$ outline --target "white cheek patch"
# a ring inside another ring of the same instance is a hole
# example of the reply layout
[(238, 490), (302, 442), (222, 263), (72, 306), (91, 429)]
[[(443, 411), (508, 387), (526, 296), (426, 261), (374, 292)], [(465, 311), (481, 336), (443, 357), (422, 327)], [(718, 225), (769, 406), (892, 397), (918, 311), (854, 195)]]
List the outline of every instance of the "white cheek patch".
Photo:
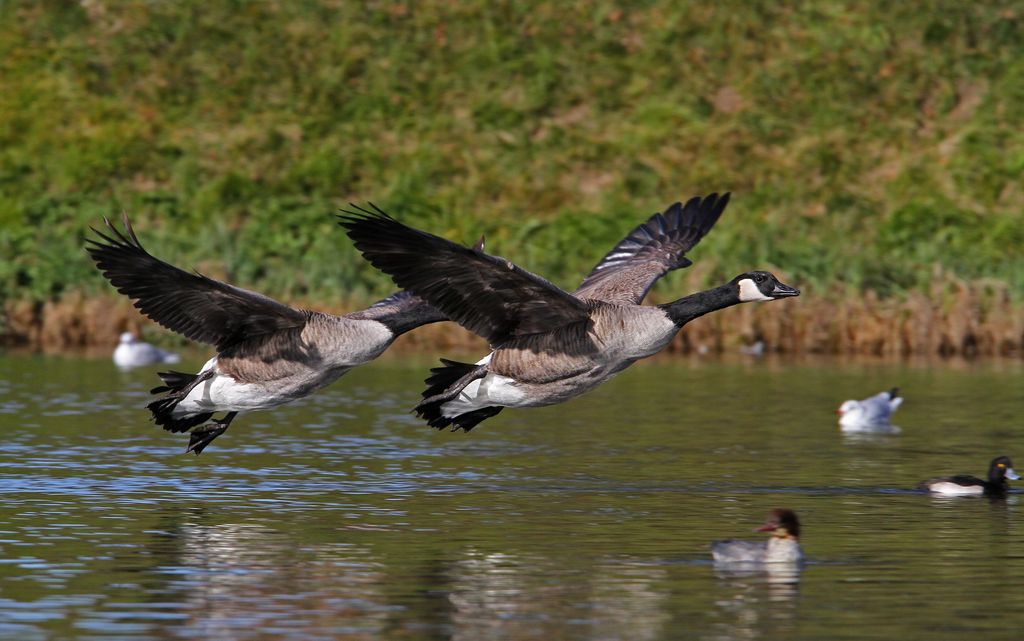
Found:
[(745, 278), (739, 281), (739, 298), (741, 302), (764, 301), (774, 300), (762, 293), (752, 279)]

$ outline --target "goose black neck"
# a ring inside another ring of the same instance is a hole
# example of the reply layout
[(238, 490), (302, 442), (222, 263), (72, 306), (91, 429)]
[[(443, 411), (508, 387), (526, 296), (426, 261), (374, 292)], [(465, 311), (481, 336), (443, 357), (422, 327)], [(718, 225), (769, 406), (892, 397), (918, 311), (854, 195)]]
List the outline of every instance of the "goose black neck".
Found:
[(427, 324), (447, 320), (446, 316), (432, 306), (415, 297), (411, 297), (389, 304), (380, 304), (348, 315), (349, 318), (364, 320), (374, 320), (386, 326), (395, 337)]
[(681, 327), (690, 321), (708, 313), (740, 303), (738, 288), (732, 283), (728, 283), (722, 286), (688, 295), (673, 302), (659, 305), (677, 327)]
[(400, 311), (391, 315), (381, 317), (376, 319), (387, 327), (396, 336), (400, 335), (427, 324), (448, 320), (446, 316), (431, 306), (424, 304), (419, 307)]

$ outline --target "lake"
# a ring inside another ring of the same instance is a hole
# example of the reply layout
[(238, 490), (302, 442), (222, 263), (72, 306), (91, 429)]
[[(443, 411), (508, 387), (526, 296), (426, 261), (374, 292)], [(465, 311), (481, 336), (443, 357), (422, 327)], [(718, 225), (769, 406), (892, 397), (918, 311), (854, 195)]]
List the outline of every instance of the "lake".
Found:
[[(897, 363), (815, 360), (661, 358), (642, 362), (591, 394), (557, 407), (506, 411), (467, 434), (434, 431), (410, 414), (431, 358), (390, 354), (299, 404), (242, 416), (199, 457), (183, 454), (187, 438), (155, 428), (144, 409), (157, 367), (120, 373), (107, 359), (0, 355), (0, 489), (0, 639), (624, 639), (930, 639), (1017, 639), (1024, 609), (1024, 520), (1018, 492), (1001, 501), (973, 498), (937, 499), (912, 490), (920, 479), (941, 474), (985, 474), (990, 458), (1006, 453), (1024, 469), (1024, 361)], [(808, 563), (799, 574), (728, 573), (712, 565), (707, 545), (717, 538), (765, 536), (752, 531), (774, 507), (790, 507), (800, 514)], [(867, 396), (898, 384), (906, 400), (895, 419), (903, 434), (856, 438), (839, 433), (833, 412), (842, 400)], [(200, 366), (206, 355), (196, 352), (182, 368)]]

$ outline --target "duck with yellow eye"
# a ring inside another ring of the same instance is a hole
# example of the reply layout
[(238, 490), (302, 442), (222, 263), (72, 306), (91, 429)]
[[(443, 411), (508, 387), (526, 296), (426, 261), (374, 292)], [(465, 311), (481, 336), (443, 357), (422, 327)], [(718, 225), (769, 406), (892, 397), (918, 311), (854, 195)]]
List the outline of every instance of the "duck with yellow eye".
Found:
[(990, 464), (987, 481), (970, 475), (960, 475), (930, 479), (920, 483), (917, 488), (936, 494), (948, 496), (1004, 496), (1009, 490), (1008, 480), (1018, 480), (1022, 478), (1013, 470), (1010, 458), (1006, 456), (1000, 456), (993, 459)]
[(768, 541), (726, 540), (713, 542), (711, 547), (713, 557), (715, 564), (759, 564), (782, 563), (798, 564), (804, 561), (804, 555), (799, 543), (800, 524), (795, 512), (789, 509), (775, 509), (769, 515), (767, 522), (755, 531), (762, 532), (771, 532), (771, 537)]

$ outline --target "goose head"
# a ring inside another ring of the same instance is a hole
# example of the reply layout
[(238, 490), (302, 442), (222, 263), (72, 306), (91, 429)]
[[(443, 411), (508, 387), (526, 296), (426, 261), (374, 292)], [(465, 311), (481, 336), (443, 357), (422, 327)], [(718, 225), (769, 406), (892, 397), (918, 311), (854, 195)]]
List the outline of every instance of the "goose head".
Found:
[(800, 528), (798, 517), (793, 510), (784, 509), (776, 509), (769, 513), (768, 518), (765, 524), (754, 531), (760, 532), (772, 532), (773, 537), (798, 539)]
[(125, 332), (120, 335), (119, 342), (122, 344), (131, 344), (136, 343), (137, 339), (134, 333), (130, 332)]
[(736, 285), (740, 302), (765, 301), (788, 297), (799, 296), (801, 292), (797, 289), (781, 283), (772, 273), (764, 271), (752, 271), (740, 275), (733, 279), (732, 283)]
[(678, 328), (707, 313), (742, 303), (754, 301), (768, 301), (788, 297), (798, 296), (801, 291), (782, 283), (771, 273), (762, 270), (743, 273), (721, 286), (686, 296), (670, 303), (659, 305)]

